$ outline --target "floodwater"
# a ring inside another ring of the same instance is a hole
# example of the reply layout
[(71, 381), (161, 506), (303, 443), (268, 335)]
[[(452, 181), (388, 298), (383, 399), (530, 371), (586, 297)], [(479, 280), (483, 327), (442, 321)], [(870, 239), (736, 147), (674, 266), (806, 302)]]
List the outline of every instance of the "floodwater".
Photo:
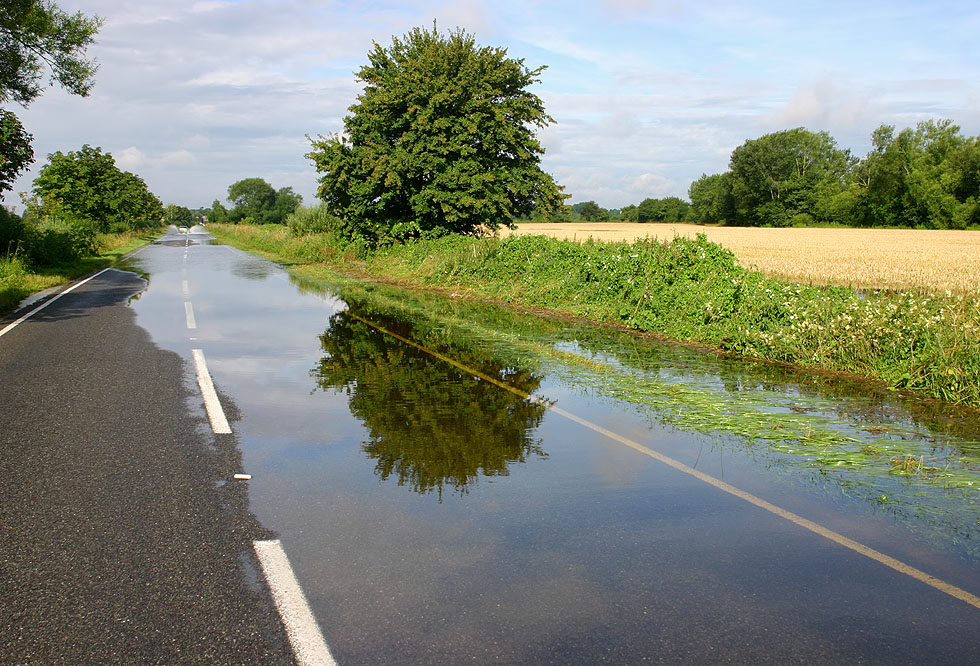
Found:
[[(271, 263), (194, 234), (168, 236), (129, 260), (150, 284), (131, 305), (157, 344), (189, 357), (202, 348), (248, 472), (250, 510), (280, 538), (338, 664), (969, 663), (980, 653), (980, 609), (726, 491), (730, 487), (822, 526), (974, 595), (980, 595), (980, 510), (980, 423), (975, 414), (925, 404), (848, 380), (738, 361), (624, 332), (378, 285), (342, 281), (326, 284), (297, 279)], [(664, 463), (667, 459), (697, 470), (704, 478)]]

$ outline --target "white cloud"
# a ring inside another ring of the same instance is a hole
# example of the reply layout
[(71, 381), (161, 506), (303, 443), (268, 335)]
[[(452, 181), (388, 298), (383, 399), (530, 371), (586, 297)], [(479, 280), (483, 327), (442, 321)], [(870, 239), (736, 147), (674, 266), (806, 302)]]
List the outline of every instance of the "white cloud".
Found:
[(53, 87), (19, 116), (34, 137), (39, 163), (14, 188), (24, 192), (48, 152), (78, 149), (84, 142), (111, 152), (123, 168), (139, 173), (163, 200), (196, 207), (223, 195), (232, 181), (260, 175), (279, 187), (291, 185), (311, 202), (317, 176), (304, 156), (310, 147), (303, 136), (337, 132), (361, 88), (354, 78), (372, 46), (437, 19), (442, 30), (459, 25), (485, 45), (502, 46), (531, 67), (549, 66), (533, 89), (559, 123), (540, 132), (546, 151), (541, 164), (561, 181), (576, 201), (593, 199), (607, 207), (618, 207), (651, 196), (684, 195), (691, 179), (725, 170), (732, 148), (761, 134), (800, 125), (831, 132), (842, 146), (863, 154), (870, 131), (883, 122), (903, 126), (925, 118), (950, 117), (969, 135), (980, 134), (980, 50), (974, 36), (980, 12), (963, 4), (938, 12), (926, 6), (854, 5), (830, 0), (818, 9), (764, 1), (747, 6), (713, 1), (691, 4), (668, 0), (614, 0), (571, 4), (545, 0), (431, 0), (422, 3), (378, 2), (147, 0), (60, 0), (62, 9), (107, 17), (92, 53), (102, 64), (92, 96), (81, 100)]
[(789, 127), (804, 126), (812, 130), (850, 131), (863, 127), (880, 115), (880, 108), (874, 103), (872, 91), (829, 76), (825, 76), (798, 89), (788, 101), (770, 115), (773, 123)]
[(120, 151), (113, 155), (117, 167), (123, 170), (133, 172), (138, 171), (141, 167), (147, 163), (144, 153), (135, 147), (129, 147)]

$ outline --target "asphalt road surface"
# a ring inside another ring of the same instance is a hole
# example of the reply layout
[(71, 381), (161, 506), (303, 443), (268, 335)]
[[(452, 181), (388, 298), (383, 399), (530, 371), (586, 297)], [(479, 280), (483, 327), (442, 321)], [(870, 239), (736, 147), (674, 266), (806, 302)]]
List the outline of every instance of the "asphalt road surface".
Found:
[[(117, 269), (104, 271), (0, 336), (0, 664), (382, 664), (980, 664), (980, 591), (975, 562), (954, 543), (934, 545), (885, 512), (765, 468), (750, 452), (659, 426), (637, 409), (591, 395), (560, 372), (498, 357), (488, 344), (389, 312), (351, 292), (345, 297), (292, 281), (279, 267), (226, 246), (210, 245), (202, 229), (170, 234)], [(665, 373), (712, 365), (694, 351), (665, 349), (658, 362)], [(440, 341), (439, 352), (420, 342)]]
[(145, 280), (132, 273), (111, 269), (53, 303), (0, 338), (0, 664), (280, 664), (293, 663), (280, 620), (252, 556), (252, 541), (268, 536), (247, 511), (246, 487), (232, 478), (241, 463), (233, 435), (212, 435), (189, 406), (195, 388), (187, 383), (185, 362), (175, 353), (157, 348), (126, 303), (146, 287)]

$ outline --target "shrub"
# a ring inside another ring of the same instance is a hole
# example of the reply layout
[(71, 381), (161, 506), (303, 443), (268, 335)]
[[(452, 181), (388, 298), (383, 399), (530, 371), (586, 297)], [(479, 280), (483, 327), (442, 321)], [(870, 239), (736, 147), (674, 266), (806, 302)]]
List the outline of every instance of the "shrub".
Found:
[(310, 207), (300, 206), (285, 219), (289, 229), (294, 235), (299, 236), (311, 233), (328, 233), (338, 231), (342, 226), (342, 219), (328, 212), (326, 206), (322, 205)]
[(49, 217), (37, 222), (25, 225), (24, 244), (26, 253), (32, 264), (40, 266), (47, 265), (55, 265), (72, 261), (83, 256), (97, 253), (99, 249), (98, 232), (95, 224), (83, 220)]
[(810, 214), (803, 212), (793, 215), (790, 219), (789, 226), (799, 228), (810, 227), (814, 225), (814, 219)]
[(20, 216), (0, 205), (0, 256), (2, 256), (15, 253), (23, 239), (24, 231), (24, 223)]

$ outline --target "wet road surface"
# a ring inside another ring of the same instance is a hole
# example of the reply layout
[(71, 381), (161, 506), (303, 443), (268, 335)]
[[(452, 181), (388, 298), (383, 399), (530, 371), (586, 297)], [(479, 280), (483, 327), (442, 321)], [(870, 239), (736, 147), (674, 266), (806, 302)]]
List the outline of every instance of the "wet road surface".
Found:
[(246, 489), (223, 483), (240, 463), (236, 443), (207, 437), (189, 406), (192, 395), (180, 356), (154, 346), (145, 330), (137, 326), (127, 300), (145, 287), (144, 281), (132, 273), (109, 270), (0, 337), (0, 656), (2, 664), (69, 664), (292, 663), (276, 612), (258, 580), (246, 577), (251, 541), (267, 534), (248, 513)]
[[(201, 578), (214, 598), (252, 599), (240, 613), (214, 625), (212, 632), (242, 632), (256, 641), (241, 663), (270, 663), (258, 650), (281, 656), (282, 630), (269, 628), (269, 602), (246, 548), (250, 539), (280, 539), (332, 653), (339, 664), (851, 663), (970, 663), (980, 651), (980, 609), (588, 428), (582, 420), (843, 534), (972, 594), (980, 593), (973, 551), (919, 537), (904, 521), (776, 470), (715, 440), (661, 426), (644, 413), (567, 379), (556, 363), (528, 361), (525, 347), (511, 354), (443, 321), (424, 323), (397, 310), (408, 298), (377, 287), (320, 289), (294, 283), (274, 265), (195, 235), (169, 237), (137, 254), (129, 264), (150, 282), (118, 317), (133, 317), (156, 347), (133, 358), (105, 335), (86, 352), (115, 359), (109, 374), (72, 367), (84, 355), (74, 330), (50, 344), (51, 360), (19, 355), (7, 336), (0, 341), (0, 372), (21, 382), (3, 394), (20, 397), (2, 412), (3, 425), (30, 411), (16, 431), (4, 429), (3, 471), (23, 479), (3, 486), (4, 526), (24, 545), (4, 549), (4, 574), (19, 617), (65, 618), (99, 605), (96, 592), (60, 607), (45, 580), (70, 579), (71, 567), (60, 573), (32, 572), (43, 553), (70, 553), (76, 515), (32, 517), (68, 503), (94, 475), (100, 479), (81, 506), (106, 504), (105, 515), (83, 519), (90, 542), (106, 528), (120, 544), (100, 551), (102, 571), (131, 544), (182, 523), (208, 561), (224, 562), (225, 576), (173, 579), (175, 607), (158, 609), (160, 619), (177, 615), (180, 595), (199, 596)], [(35, 405), (59, 404), (93, 386), (101, 387), (70, 419), (93, 420), (98, 433), (66, 449), (64, 429), (40, 438), (28, 426), (43, 420)], [(179, 442), (152, 452), (130, 445), (92, 456), (140, 418), (154, 424), (175, 420)], [(203, 352), (232, 435), (213, 435), (194, 379), (193, 350)], [(173, 516), (131, 517), (154, 485), (170, 500)], [(75, 304), (71, 312), (96, 330), (109, 330), (91, 310)], [(126, 588), (110, 593), (117, 610), (134, 607), (135, 592)], [(147, 613), (140, 636), (152, 636), (169, 625)], [(166, 569), (129, 555), (145, 576), (165, 577)], [(34, 543), (49, 522), (61, 530), (58, 544)], [(69, 384), (36, 393), (54, 375), (63, 375)], [(189, 454), (188, 473), (198, 485), (173, 478)], [(147, 638), (129, 649), (165, 654)], [(77, 478), (69, 471), (92, 459), (99, 465)], [(127, 386), (128, 396), (104, 393), (103, 385)], [(685, 350), (675, 366), (704, 362)], [(233, 483), (235, 471), (252, 475), (248, 482)], [(49, 467), (62, 476), (46, 487)], [(95, 566), (85, 578), (108, 577)]]

